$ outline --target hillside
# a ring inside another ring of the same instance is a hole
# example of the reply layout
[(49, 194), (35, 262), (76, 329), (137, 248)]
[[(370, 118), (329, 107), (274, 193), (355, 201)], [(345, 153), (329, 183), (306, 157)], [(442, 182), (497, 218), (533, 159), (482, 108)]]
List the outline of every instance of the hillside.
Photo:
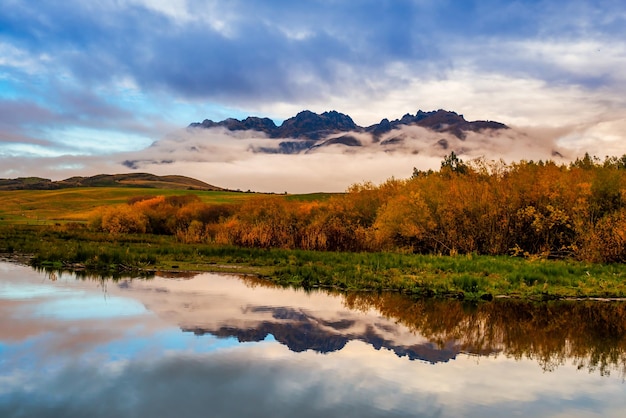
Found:
[(118, 187), (186, 190), (219, 191), (224, 189), (209, 184), (193, 178), (177, 175), (159, 176), (147, 173), (128, 173), (126, 174), (103, 174), (87, 177), (72, 177), (64, 180), (54, 181), (48, 179), (36, 177), (24, 177), (13, 179), (0, 179), (0, 190), (52, 190), (82, 187)]

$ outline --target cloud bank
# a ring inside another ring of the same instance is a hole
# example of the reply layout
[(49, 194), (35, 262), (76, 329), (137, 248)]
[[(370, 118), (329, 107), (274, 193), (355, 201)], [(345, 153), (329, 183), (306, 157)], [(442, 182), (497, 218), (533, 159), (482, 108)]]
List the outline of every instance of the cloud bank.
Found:
[[(502, 160), (508, 163), (521, 160), (552, 160), (558, 163), (567, 163), (589, 152), (602, 158), (606, 155), (618, 155), (622, 145), (621, 137), (603, 139), (602, 129), (612, 130), (623, 126), (618, 121), (598, 125), (562, 128), (515, 128), (499, 130), (467, 131), (464, 140), (448, 132), (437, 132), (417, 126), (402, 126), (376, 139), (370, 133), (355, 132), (347, 133), (359, 142), (362, 146), (349, 146), (341, 144), (322, 145), (346, 133), (330, 135), (317, 141), (320, 145), (300, 154), (282, 154), (269, 152), (279, 149), (279, 143), (288, 139), (269, 138), (259, 131), (230, 131), (224, 128), (189, 128), (176, 131), (142, 150), (99, 156), (64, 156), (44, 159), (45, 163), (31, 168), (32, 158), (12, 158), (0, 171), (0, 176), (9, 177), (26, 169), (32, 174), (56, 180), (76, 175), (92, 175), (101, 173), (148, 172), (161, 175), (180, 174), (196, 178), (217, 186), (234, 190), (283, 193), (343, 192), (352, 184), (368, 181), (379, 183), (391, 178), (409, 178), (415, 167), (421, 170), (438, 169), (443, 158), (453, 151), (466, 161), (477, 158), (497, 161)], [(593, 141), (586, 139), (595, 134)]]

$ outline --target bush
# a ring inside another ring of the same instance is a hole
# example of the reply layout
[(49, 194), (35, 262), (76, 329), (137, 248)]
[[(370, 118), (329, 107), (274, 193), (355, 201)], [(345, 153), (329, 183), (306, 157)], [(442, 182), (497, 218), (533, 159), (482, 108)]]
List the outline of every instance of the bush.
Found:
[(129, 206), (121, 206), (104, 209), (100, 217), (101, 221), (100, 230), (114, 234), (133, 233), (145, 233), (147, 229), (148, 221), (147, 217), (141, 212), (133, 210), (133, 208)]

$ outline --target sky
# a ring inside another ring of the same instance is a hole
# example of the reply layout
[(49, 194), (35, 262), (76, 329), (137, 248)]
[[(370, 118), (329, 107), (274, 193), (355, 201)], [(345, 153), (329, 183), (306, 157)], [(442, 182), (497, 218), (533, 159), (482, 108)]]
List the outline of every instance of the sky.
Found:
[[(469, 120), (497, 120), (514, 129), (506, 137), (517, 145), (503, 150), (468, 143), (458, 149), (461, 155), (509, 161), (558, 155), (570, 160), (587, 152), (600, 157), (626, 154), (626, 4), (620, 0), (530, 0), (524, 1), (478, 0), (264, 1), (158, 0), (38, 1), (0, 0), (0, 179), (36, 175), (57, 180), (71, 176), (130, 171), (123, 161), (142, 160), (146, 163), (133, 169), (161, 174), (186, 174), (222, 187), (281, 192), (340, 191), (355, 182), (410, 176), (413, 167), (436, 168), (442, 153), (418, 151), (385, 156), (370, 152), (355, 155), (339, 150), (316, 155), (268, 156), (255, 154), (238, 139), (217, 131), (194, 136), (193, 143), (209, 143), (204, 152), (189, 157), (188, 124), (206, 119), (244, 118), (249, 115), (269, 117), (279, 124), (305, 108), (319, 113), (332, 109), (349, 115), (362, 127), (422, 110), (446, 109), (462, 114)], [(163, 143), (180, 147), (163, 154)]]

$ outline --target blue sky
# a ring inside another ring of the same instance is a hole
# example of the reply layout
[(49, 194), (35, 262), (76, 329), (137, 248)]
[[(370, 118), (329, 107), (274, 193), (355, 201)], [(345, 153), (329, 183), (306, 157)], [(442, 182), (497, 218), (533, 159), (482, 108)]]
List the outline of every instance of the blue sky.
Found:
[(278, 123), (304, 109), (320, 112), (333, 109), (350, 114), (358, 124), (367, 125), (408, 113), (443, 108), (464, 114), (468, 119), (489, 119), (520, 127), (562, 129), (553, 139), (591, 147), (604, 139), (612, 142), (611, 152), (621, 152), (615, 142), (624, 139), (626, 94), (626, 6), (622, 0), (580, 1), (426, 0), (298, 1), (104, 0), (100, 1), (0, 0), (0, 164), (0, 178), (28, 174), (29, 169), (54, 160), (57, 168), (85, 166), (89, 158), (116, 160), (116, 153), (139, 151), (194, 121), (253, 115), (272, 117)]

